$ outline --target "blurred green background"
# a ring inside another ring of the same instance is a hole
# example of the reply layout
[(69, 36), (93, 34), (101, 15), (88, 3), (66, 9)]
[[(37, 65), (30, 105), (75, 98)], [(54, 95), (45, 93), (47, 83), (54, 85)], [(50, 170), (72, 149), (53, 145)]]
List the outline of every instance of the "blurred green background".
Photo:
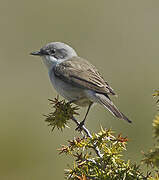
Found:
[[(119, 98), (112, 98), (115, 104), (133, 121), (132, 125), (113, 117), (105, 109), (98, 105), (92, 109), (88, 117), (86, 125), (92, 131), (98, 132), (101, 124), (105, 128), (112, 127), (117, 133), (121, 133), (130, 139), (126, 156), (134, 161), (139, 161), (142, 157), (141, 150), (147, 151), (153, 144), (151, 123), (156, 111), (155, 102), (152, 97), (153, 90), (158, 88), (159, 58), (159, 0), (150, 1), (146, 0), (100, 0), (96, 1), (88, 0), (84, 1), (66, 0), (47, 0), (43, 1), (19, 0), (1, 0), (0, 11), (0, 81), (0, 159), (0, 180), (22, 180), (64, 179), (64, 169), (67, 168), (67, 164), (71, 164), (71, 159), (58, 155), (57, 149), (69, 139), (79, 135), (75, 130), (74, 124), (70, 123), (70, 129), (67, 129), (62, 132), (55, 130), (52, 134), (44, 121), (42, 114), (48, 113), (48, 98), (54, 98), (57, 94), (49, 81), (47, 71), (40, 59), (30, 56), (29, 53), (40, 48), (47, 43), (53, 41), (62, 41), (74, 47), (79, 55), (86, 58), (97, 67), (102, 74), (118, 94)], [(80, 119), (82, 118), (86, 109), (82, 109)]]

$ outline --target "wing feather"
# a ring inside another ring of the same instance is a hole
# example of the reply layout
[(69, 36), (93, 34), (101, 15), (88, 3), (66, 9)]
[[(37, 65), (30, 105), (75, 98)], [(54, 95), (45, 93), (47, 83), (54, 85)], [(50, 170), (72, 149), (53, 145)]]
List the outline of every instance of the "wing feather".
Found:
[(98, 92), (98, 93), (115, 95), (115, 93), (111, 87), (108, 84), (102, 77), (96, 68), (96, 67), (91, 64), (86, 60), (83, 59), (79, 57), (74, 57), (70, 59), (62, 62), (56, 65), (54, 69), (54, 72), (56, 76), (60, 78), (64, 81), (73, 85), (80, 86), (78, 87), (85, 88)]

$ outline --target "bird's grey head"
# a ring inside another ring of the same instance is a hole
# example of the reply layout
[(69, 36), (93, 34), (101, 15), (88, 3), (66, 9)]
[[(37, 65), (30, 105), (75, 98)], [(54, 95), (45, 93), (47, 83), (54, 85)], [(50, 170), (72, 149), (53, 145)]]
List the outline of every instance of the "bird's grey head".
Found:
[(68, 45), (61, 42), (52, 42), (48, 44), (40, 49), (40, 51), (32, 52), (31, 55), (34, 55), (41, 56), (44, 62), (48, 68), (48, 69), (52, 68), (52, 66), (56, 65), (56, 64), (68, 59), (69, 59), (73, 57), (77, 56), (77, 55), (74, 49)]

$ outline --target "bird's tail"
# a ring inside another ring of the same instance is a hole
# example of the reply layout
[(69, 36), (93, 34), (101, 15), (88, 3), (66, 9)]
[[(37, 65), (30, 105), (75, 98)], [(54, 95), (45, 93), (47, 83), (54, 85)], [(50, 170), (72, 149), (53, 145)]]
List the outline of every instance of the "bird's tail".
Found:
[(120, 119), (123, 119), (130, 123), (133, 122), (127, 118), (122, 112), (120, 112), (110, 99), (109, 97), (102, 94), (96, 94), (96, 98), (98, 98), (98, 102), (105, 107), (116, 117)]

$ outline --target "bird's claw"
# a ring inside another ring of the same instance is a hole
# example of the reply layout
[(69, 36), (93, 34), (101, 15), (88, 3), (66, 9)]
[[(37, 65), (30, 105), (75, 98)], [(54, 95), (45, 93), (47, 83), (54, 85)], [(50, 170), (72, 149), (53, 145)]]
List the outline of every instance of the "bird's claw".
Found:
[(84, 120), (83, 122), (82, 120), (75, 130), (81, 132), (84, 124)]

